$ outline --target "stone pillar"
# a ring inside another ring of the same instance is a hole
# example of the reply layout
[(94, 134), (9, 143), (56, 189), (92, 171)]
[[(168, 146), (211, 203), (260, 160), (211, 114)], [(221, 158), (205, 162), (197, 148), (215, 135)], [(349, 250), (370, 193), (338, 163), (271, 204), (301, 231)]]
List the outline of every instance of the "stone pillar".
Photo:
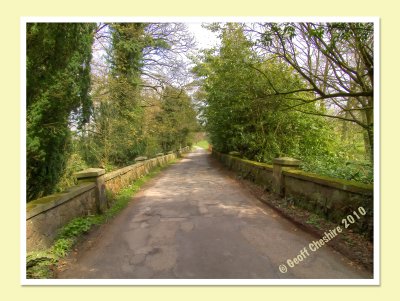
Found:
[(98, 213), (102, 213), (106, 210), (107, 206), (107, 200), (105, 188), (105, 182), (104, 177), (105, 171), (104, 169), (96, 168), (91, 168), (84, 170), (75, 174), (76, 178), (78, 179), (78, 183), (87, 182), (94, 182), (96, 185), (96, 205)]
[(284, 170), (291, 169), (298, 169), (301, 162), (298, 160), (293, 158), (287, 157), (282, 157), (280, 158), (275, 158), (273, 161), (273, 191), (281, 196), (285, 196), (284, 178), (282, 173)]

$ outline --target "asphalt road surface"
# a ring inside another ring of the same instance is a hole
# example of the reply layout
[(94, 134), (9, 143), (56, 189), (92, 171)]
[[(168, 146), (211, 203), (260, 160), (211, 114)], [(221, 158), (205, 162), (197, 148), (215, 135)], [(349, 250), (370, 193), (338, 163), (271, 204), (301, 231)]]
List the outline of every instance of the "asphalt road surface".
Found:
[[(371, 278), (369, 274), (326, 245), (314, 252), (305, 253), (304, 248), (319, 238), (306, 233), (259, 201), (236, 180), (221, 170), (206, 151), (198, 149), (165, 170), (146, 184), (125, 209), (112, 221), (88, 236), (86, 241), (78, 245), (78, 251), (68, 259), (63, 271), (58, 273), (57, 278), (90, 279), (164, 279), (286, 279), (326, 279)], [(281, 273), (280, 267), (284, 272), (283, 263), (286, 267), (286, 273)], [(287, 259), (292, 259), (293, 267), (288, 263)], [(294, 265), (295, 257), (298, 263)]]

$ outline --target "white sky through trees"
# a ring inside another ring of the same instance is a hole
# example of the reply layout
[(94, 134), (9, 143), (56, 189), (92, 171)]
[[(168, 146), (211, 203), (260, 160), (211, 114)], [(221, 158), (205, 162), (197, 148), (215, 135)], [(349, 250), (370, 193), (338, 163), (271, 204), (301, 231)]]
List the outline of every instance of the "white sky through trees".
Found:
[(186, 23), (189, 31), (192, 33), (196, 41), (198, 50), (199, 49), (210, 48), (219, 44), (219, 39), (216, 34), (202, 27), (202, 23)]
[[(220, 45), (220, 40), (217, 35), (217, 33), (212, 32), (202, 27), (202, 22), (181, 22), (186, 25), (188, 34), (194, 38), (195, 43), (195, 47), (188, 51), (186, 55), (182, 53), (180, 57), (185, 57), (184, 61), (190, 64), (190, 60), (189, 57), (193, 55), (196, 56), (200, 50), (214, 47)], [(105, 76), (109, 71), (109, 65), (107, 62), (107, 52), (110, 51), (110, 35), (108, 26), (102, 26), (102, 23), (99, 23), (99, 28), (101, 28), (96, 34), (96, 36), (93, 47), (92, 73)], [(190, 77), (188, 71), (186, 71), (186, 77)], [(189, 68), (187, 67), (183, 69)]]

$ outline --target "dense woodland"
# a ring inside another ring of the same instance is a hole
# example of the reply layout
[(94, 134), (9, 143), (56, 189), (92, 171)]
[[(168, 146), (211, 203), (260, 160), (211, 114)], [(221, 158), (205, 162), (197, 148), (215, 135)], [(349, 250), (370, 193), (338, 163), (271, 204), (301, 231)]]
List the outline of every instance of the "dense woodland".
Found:
[(136, 157), (142, 155), (151, 157), (159, 153), (177, 149), (196, 142), (196, 133), (206, 131), (213, 148), (223, 152), (238, 151), (246, 158), (266, 163), (279, 156), (291, 156), (301, 159), (305, 170), (324, 175), (370, 183), (373, 177), (373, 24), (365, 23), (226, 23), (217, 23), (204, 26), (220, 36), (220, 45), (199, 51), (185, 23), (27, 23), (26, 38), (27, 95), (26, 99), (27, 153), (27, 201), (67, 188), (74, 183), (73, 173), (87, 167), (101, 167), (110, 170), (133, 163)]

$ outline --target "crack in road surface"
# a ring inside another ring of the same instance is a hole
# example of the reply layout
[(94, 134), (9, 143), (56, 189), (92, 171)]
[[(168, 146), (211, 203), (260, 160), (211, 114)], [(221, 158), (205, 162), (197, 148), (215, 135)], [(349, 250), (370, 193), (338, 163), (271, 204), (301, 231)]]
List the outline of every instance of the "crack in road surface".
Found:
[(77, 254), (70, 257), (64, 270), (58, 273), (57, 278), (92, 279), (136, 279), (163, 278), (230, 279), (313, 278), (317, 279), (350, 278), (371, 278), (370, 274), (327, 246), (311, 254), (296, 266), (287, 269), (287, 273), (280, 273), (279, 266), (296, 257), (302, 249), (317, 238), (301, 230), (243, 189), (238, 181), (228, 176), (218, 168), (213, 167), (213, 159), (206, 151), (198, 149), (188, 155), (178, 163), (168, 168), (150, 182), (113, 221), (101, 227), (92, 239), (79, 245)]

